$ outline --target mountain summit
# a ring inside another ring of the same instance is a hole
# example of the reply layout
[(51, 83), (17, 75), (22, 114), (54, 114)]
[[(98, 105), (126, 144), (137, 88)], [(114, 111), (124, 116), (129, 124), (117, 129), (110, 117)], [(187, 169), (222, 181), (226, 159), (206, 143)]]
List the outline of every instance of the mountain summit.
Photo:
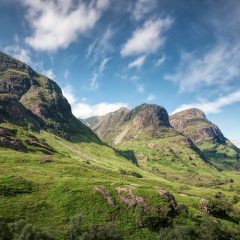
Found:
[(38, 129), (45, 129), (67, 138), (91, 141), (99, 141), (96, 135), (87, 127), (83, 124), (72, 114), (70, 105), (62, 93), (61, 89), (54, 81), (43, 75), (39, 74), (27, 65), (5, 54), (0, 52), (0, 122), (7, 122), (28, 128)]
[(240, 150), (235, 146), (225, 137), (221, 131), (216, 125), (209, 121), (205, 115), (201, 110), (194, 108), (182, 111), (170, 116), (170, 121), (172, 126), (178, 131), (187, 137), (189, 137), (194, 143), (207, 157), (211, 158), (214, 162), (219, 163), (221, 162), (224, 165), (232, 167), (236, 167), (240, 164), (235, 164), (239, 162)]
[(157, 105), (149, 104), (143, 104), (131, 110), (126, 108), (122, 108), (114, 112), (105, 115), (101, 117), (96, 117), (94, 121), (90, 122), (93, 118), (83, 120), (86, 123), (91, 123), (90, 126), (97, 134), (102, 140), (114, 145), (121, 143), (125, 139), (135, 139), (142, 134), (144, 134), (151, 137), (163, 134), (166, 129), (172, 129), (170, 125), (168, 114), (164, 108)]

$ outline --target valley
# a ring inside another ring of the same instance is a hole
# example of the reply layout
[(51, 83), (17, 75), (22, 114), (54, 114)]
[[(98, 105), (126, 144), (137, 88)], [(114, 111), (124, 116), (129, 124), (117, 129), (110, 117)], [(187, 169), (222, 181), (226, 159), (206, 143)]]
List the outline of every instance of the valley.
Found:
[(197, 109), (191, 109), (169, 116), (166, 108), (153, 104), (143, 104), (132, 109), (122, 108), (106, 115), (80, 121), (72, 113), (70, 105), (56, 82), (36, 72), (32, 68), (4, 53), (0, 53), (0, 239), (6, 240), (15, 239), (129, 239), (133, 240), (144, 239), (240, 239), (239, 223), (240, 219), (240, 150), (225, 137), (217, 126), (209, 121), (203, 112)]

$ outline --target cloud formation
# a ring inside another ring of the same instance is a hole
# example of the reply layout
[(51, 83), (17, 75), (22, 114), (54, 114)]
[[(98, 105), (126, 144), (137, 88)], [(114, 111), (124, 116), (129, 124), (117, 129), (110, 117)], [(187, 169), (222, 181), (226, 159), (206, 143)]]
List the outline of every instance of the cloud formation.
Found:
[(102, 13), (109, 5), (109, 0), (96, 0), (88, 1), (88, 4), (81, 1), (76, 5), (74, 0), (58, 0), (54, 1), (34, 0), (23, 0), (22, 2), (27, 8), (27, 12), (26, 19), (34, 32), (26, 38), (26, 43), (28, 44), (36, 50), (45, 51), (45, 50), (50, 51), (68, 47), (70, 43), (76, 40), (81, 35), (92, 29), (100, 18)]
[(115, 111), (122, 107), (127, 107), (129, 106), (125, 103), (119, 102), (113, 103), (103, 102), (96, 104), (91, 105), (85, 102), (86, 99), (84, 99), (78, 100), (75, 96), (73, 92), (73, 88), (69, 85), (63, 88), (63, 93), (71, 105), (73, 114), (78, 118), (83, 118), (81, 119), (87, 118), (93, 116), (99, 116), (107, 114), (107, 113)]
[(31, 64), (32, 63), (31, 54), (29, 50), (21, 47), (16, 43), (17, 44), (6, 46), (3, 48), (3, 51), (8, 54), (23, 62), (27, 64)]
[(219, 113), (222, 109), (224, 107), (230, 105), (234, 103), (240, 102), (240, 90), (237, 91), (232, 93), (231, 93), (223, 97), (221, 97), (213, 101), (205, 101), (188, 104), (184, 104), (175, 109), (172, 114), (177, 113), (177, 112), (191, 108), (196, 108), (200, 109), (206, 113)]
[(169, 29), (173, 22), (173, 19), (169, 17), (165, 17), (167, 18), (157, 19), (152, 19), (145, 22), (142, 27), (135, 30), (132, 35), (123, 46), (121, 50), (121, 55), (122, 57), (139, 55), (142, 54), (148, 54), (156, 52), (159, 48), (163, 46), (166, 40), (164, 33)]
[(141, 20), (142, 19), (149, 13), (153, 10), (157, 3), (157, 1), (155, 0), (137, 0), (132, 11), (133, 18), (137, 21)]
[(146, 57), (146, 55), (142, 55), (144, 56), (141, 56), (136, 59), (130, 63), (129, 62), (128, 68), (136, 68), (134, 67), (139, 68), (144, 64)]
[(240, 77), (240, 57), (239, 53), (240, 49), (240, 44), (232, 44), (220, 43), (215, 46), (201, 56), (196, 56), (196, 53), (191, 53), (183, 52), (181, 55), (181, 59), (180, 63), (175, 72), (175, 73), (166, 75), (165, 78), (172, 81), (178, 85), (179, 85), (180, 91), (194, 91), (202, 87), (206, 87), (215, 86), (219, 87), (224, 86), (238, 77)]

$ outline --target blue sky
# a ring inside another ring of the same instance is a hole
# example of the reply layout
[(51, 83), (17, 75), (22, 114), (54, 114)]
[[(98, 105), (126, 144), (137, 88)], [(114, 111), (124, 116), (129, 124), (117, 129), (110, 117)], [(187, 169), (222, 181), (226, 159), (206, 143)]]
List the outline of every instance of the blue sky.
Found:
[(239, 122), (240, 110), (240, 17), (240, 1), (234, 0), (138, 0), (51, 0), (0, 0), (0, 50), (26, 62), (39, 72), (47, 75), (58, 83), (71, 104), (75, 115), (82, 118), (104, 114), (124, 106), (131, 108), (145, 102), (158, 104), (165, 107), (170, 114), (190, 107), (197, 107), (205, 111), (209, 119), (218, 125), (227, 137), (234, 140), (240, 140), (240, 126)]

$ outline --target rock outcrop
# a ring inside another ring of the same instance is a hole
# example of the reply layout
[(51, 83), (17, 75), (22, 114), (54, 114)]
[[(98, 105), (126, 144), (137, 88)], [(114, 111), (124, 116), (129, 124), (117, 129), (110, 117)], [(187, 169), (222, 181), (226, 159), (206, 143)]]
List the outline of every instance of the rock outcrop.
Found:
[(226, 139), (218, 127), (207, 119), (205, 115), (201, 110), (193, 108), (194, 109), (191, 109), (185, 110), (175, 114), (170, 117), (170, 121), (172, 126), (181, 133), (190, 138), (195, 143), (203, 142), (205, 141), (209, 141), (215, 143), (226, 143)]
[(27, 65), (5, 54), (0, 52), (0, 123), (7, 122), (19, 125), (23, 127), (35, 129), (35, 130), (44, 129), (64, 137), (75, 140), (95, 141), (100, 142), (97, 136), (87, 127), (74, 117), (71, 111), (71, 107), (65, 97), (64, 97), (60, 88), (54, 81), (42, 75), (37, 73)]

